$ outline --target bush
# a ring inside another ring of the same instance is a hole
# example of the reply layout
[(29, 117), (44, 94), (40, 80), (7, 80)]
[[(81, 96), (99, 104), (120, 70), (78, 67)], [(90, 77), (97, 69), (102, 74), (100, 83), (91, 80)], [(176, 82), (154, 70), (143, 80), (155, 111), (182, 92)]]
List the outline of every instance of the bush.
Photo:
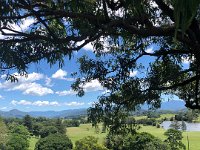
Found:
[(106, 150), (108, 149), (97, 143), (98, 139), (92, 136), (87, 136), (89, 137), (86, 137), (82, 139), (81, 139), (75, 143), (76, 146), (74, 150)]
[(26, 136), (23, 136), (19, 134), (12, 134), (9, 140), (6, 145), (6, 150), (28, 150), (29, 144), (29, 143), (28, 139), (24, 138)]
[(182, 132), (174, 129), (169, 129), (163, 134), (168, 137), (167, 138), (165, 141), (166, 142), (169, 144), (172, 150), (181, 150), (181, 149), (185, 150), (186, 148), (185, 146), (182, 142), (182, 137), (183, 139)]
[(39, 133), (42, 139), (43, 138), (49, 136), (50, 134), (54, 134), (58, 133), (58, 129), (56, 127), (52, 126), (42, 126), (42, 127), (39, 131)]
[(168, 145), (167, 145), (159, 139), (148, 133), (144, 132), (142, 133), (140, 133), (133, 136), (130, 136), (125, 139), (124, 146), (123, 150), (134, 150), (132, 149), (139, 150), (169, 150), (169, 149)]
[(60, 134), (52, 134), (44, 138), (42, 138), (36, 143), (35, 150), (71, 150), (73, 146), (71, 141), (66, 135)]
[(170, 150), (170, 146), (163, 142), (159, 139), (148, 133), (144, 132), (141, 133), (138, 133), (134, 135), (129, 135), (125, 136), (115, 135), (114, 136), (112, 135), (107, 137), (106, 146), (107, 148), (115, 150)]

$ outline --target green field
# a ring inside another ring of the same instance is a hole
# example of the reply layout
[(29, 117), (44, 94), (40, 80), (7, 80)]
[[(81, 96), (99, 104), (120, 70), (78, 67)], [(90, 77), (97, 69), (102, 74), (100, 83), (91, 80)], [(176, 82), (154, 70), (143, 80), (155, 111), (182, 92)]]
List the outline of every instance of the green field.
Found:
[(94, 127), (93, 128), (91, 124), (82, 124), (78, 127), (71, 127), (67, 128), (67, 134), (68, 136), (72, 141), (74, 145), (76, 141), (83, 138), (84, 137), (89, 136), (93, 136), (97, 138), (98, 138), (98, 142), (102, 144), (106, 136), (106, 133), (101, 133), (101, 125), (100, 127), (99, 125), (100, 131), (99, 129), (100, 133), (99, 131), (98, 133)]
[[(98, 138), (99, 139), (99, 143), (103, 143), (104, 140), (106, 136), (106, 133), (97, 133), (95, 132), (95, 128), (92, 128), (91, 124), (81, 124), (80, 127), (73, 127), (67, 128), (67, 134), (74, 144), (76, 140), (78, 140), (86, 136), (94, 136)], [(200, 132), (183, 132), (183, 142), (186, 146), (187, 144), (187, 135), (188, 135), (190, 146), (190, 150), (200, 150)], [(157, 128), (152, 126), (141, 126), (141, 130), (140, 128), (139, 132), (146, 132), (150, 133), (159, 138), (163, 140), (165, 139), (165, 138), (164, 134), (165, 130), (161, 128)]]

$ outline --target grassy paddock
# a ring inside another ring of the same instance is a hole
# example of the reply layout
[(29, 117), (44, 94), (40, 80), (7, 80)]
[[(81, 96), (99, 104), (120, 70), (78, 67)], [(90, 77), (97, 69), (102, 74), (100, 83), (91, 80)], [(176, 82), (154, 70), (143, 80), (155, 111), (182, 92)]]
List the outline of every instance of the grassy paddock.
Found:
[[(103, 143), (104, 140), (106, 136), (106, 133), (100, 133), (102, 132), (97, 133), (95, 132), (95, 128), (92, 128), (91, 124), (81, 124), (80, 127), (71, 127), (67, 128), (67, 134), (71, 140), (72, 140), (73, 144), (78, 140), (86, 136), (93, 136), (98, 138), (99, 139), (99, 143)], [(183, 132), (183, 142), (187, 147), (187, 136), (188, 136), (190, 144), (190, 150), (200, 150), (200, 142), (199, 144), (200, 136), (200, 132)], [(158, 128), (151, 126), (141, 126), (141, 130), (140, 128), (139, 132), (147, 132), (163, 140), (166, 138), (164, 135), (165, 130), (162, 128)], [(99, 127), (101, 128), (101, 126)], [(99, 130), (101, 131), (101, 129)]]
[(99, 125), (99, 131), (98, 133), (94, 127), (93, 128), (91, 124), (82, 124), (78, 127), (68, 127), (67, 130), (67, 134), (68, 136), (72, 141), (74, 145), (76, 141), (83, 138), (84, 137), (89, 136), (93, 136), (97, 138), (98, 138), (98, 142), (101, 144), (102, 144), (106, 136), (106, 133), (101, 133), (101, 129), (102, 127), (103, 126)]

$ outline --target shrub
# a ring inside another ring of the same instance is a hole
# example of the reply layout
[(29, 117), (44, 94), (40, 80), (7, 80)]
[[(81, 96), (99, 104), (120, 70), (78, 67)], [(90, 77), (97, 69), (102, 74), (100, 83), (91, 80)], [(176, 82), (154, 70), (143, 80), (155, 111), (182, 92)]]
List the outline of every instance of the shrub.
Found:
[(23, 136), (19, 134), (12, 134), (9, 140), (6, 145), (6, 150), (28, 150), (29, 144), (29, 143), (28, 139), (24, 138), (26, 136)]
[(79, 140), (78, 142), (77, 140), (75, 144), (76, 146), (74, 150), (106, 150), (108, 149), (103, 146), (97, 143), (98, 140), (96, 140), (98, 139), (92, 136), (88, 136), (84, 138)]
[(71, 141), (66, 135), (60, 134), (52, 134), (44, 138), (42, 138), (36, 143), (35, 150), (71, 150), (73, 146)]

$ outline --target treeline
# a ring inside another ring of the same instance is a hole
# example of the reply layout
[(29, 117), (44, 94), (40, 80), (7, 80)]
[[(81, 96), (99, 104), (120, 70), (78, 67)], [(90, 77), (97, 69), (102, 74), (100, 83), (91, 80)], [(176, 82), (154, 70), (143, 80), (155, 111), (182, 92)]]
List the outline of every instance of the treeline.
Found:
[[(66, 127), (78, 127), (80, 124), (87, 123), (87, 118), (61, 119), (59, 118), (51, 119), (43, 117), (34, 118), (28, 115), (25, 116), (25, 117), (21, 119), (17, 118), (3, 118), (5, 119), (0, 118), (0, 150), (26, 150), (29, 146), (29, 140), (31, 136), (33, 136), (39, 139), (38, 143), (36, 145), (36, 150), (42, 150), (45, 148), (39, 146), (46, 142), (47, 143), (52, 143), (51, 140), (54, 141), (52, 147), (56, 145), (60, 148), (60, 143), (58, 146), (55, 142), (63, 141), (64, 145), (71, 145), (72, 148), (72, 145), (71, 140), (68, 139), (66, 135)], [(51, 147), (49, 144), (48, 145)]]
[(37, 118), (33, 118), (28, 115), (22, 119), (12, 118), (0, 119), (0, 150), (27, 150), (29, 147), (29, 141), (31, 136), (39, 138), (35, 146), (35, 150), (73, 150), (121, 150), (142, 149), (149, 150), (155, 149), (176, 150), (173, 148), (181, 149), (185, 149), (185, 147), (181, 141), (182, 139), (182, 132), (174, 129), (170, 129), (165, 132), (166, 139), (163, 141), (146, 132), (139, 133), (135, 130), (137, 126), (136, 121), (131, 118), (127, 119), (127, 120), (121, 124), (124, 124), (119, 132), (109, 132), (103, 144), (99, 144), (97, 138), (90, 136), (84, 138), (76, 141), (74, 147), (71, 140), (67, 136), (66, 132), (66, 127), (71, 126), (78, 126), (82, 123), (87, 123), (86, 118), (67, 119), (59, 119), (61, 118), (54, 119), (50, 119), (41, 117)]

